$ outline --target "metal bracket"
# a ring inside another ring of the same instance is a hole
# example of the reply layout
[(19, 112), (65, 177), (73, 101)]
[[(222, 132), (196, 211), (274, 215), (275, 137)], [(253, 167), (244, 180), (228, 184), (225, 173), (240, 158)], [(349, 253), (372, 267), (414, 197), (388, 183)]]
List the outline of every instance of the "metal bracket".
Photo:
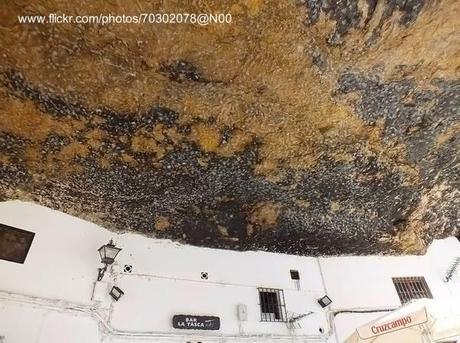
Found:
[(99, 268), (98, 271), (98, 276), (97, 281), (101, 281), (103, 279), (104, 275), (107, 270), (108, 265), (106, 263), (105, 266), (103, 268)]

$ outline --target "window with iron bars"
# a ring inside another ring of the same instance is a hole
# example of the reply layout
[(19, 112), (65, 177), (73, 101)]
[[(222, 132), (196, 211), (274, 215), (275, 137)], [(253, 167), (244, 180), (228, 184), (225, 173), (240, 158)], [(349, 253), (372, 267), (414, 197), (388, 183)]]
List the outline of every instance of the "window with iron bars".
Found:
[(402, 304), (404, 304), (411, 300), (415, 299), (426, 298), (433, 298), (433, 297), (424, 277), (397, 277), (392, 279), (398, 295)]
[(286, 322), (287, 320), (285, 302), (283, 290), (279, 289), (267, 288), (258, 288), (260, 305), (261, 311), (261, 321), (266, 322)]

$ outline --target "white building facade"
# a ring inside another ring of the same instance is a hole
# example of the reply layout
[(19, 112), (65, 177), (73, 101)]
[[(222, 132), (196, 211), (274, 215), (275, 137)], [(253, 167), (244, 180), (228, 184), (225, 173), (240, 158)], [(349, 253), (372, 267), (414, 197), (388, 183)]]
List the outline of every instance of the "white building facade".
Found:
[[(453, 275), (449, 282), (443, 281), (455, 258), (460, 257), (460, 242), (454, 238), (433, 242), (425, 256), (384, 257), (380, 256), (313, 258), (261, 252), (239, 252), (186, 246), (166, 240), (157, 240), (133, 233), (114, 233), (89, 222), (33, 204), (16, 201), (0, 202), (0, 220), (4, 231), (11, 227), (35, 233), (23, 264), (0, 259), (0, 342), (4, 343), (179, 342), (183, 343), (232, 342), (342, 342), (359, 326), (399, 306), (404, 299), (426, 295), (443, 300), (460, 296), (460, 275)], [(96, 283), (100, 259), (97, 249), (111, 239), (122, 250), (101, 281)], [(108, 294), (114, 285), (125, 292), (117, 302)], [(318, 300), (327, 295), (333, 302), (323, 308)]]

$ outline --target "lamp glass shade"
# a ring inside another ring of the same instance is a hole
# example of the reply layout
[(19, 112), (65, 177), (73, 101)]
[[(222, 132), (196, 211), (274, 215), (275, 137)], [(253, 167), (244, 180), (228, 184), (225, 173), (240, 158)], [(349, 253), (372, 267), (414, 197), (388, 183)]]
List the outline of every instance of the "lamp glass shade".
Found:
[(108, 244), (104, 245), (100, 248), (98, 250), (101, 258), (101, 262), (107, 264), (112, 264), (118, 254), (122, 249), (115, 246), (111, 240)]

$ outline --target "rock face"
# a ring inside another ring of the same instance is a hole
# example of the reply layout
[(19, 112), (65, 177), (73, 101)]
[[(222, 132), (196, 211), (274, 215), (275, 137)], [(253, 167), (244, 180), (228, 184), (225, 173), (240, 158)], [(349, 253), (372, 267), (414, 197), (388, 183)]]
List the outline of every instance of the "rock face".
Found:
[[(17, 0), (0, 3), (0, 199), (25, 199), (90, 220), (113, 230), (134, 230), (155, 237), (168, 238), (195, 245), (242, 250), (256, 249), (307, 255), (388, 253), (422, 253), (432, 239), (459, 234), (459, 221), (460, 42), (459, 1), (390, 0), (212, 1), (165, 3), (84, 0), (77, 2)], [(232, 23), (202, 26), (190, 24), (19, 24), (17, 16), (56, 13), (71, 15), (178, 13), (231, 13)]]

